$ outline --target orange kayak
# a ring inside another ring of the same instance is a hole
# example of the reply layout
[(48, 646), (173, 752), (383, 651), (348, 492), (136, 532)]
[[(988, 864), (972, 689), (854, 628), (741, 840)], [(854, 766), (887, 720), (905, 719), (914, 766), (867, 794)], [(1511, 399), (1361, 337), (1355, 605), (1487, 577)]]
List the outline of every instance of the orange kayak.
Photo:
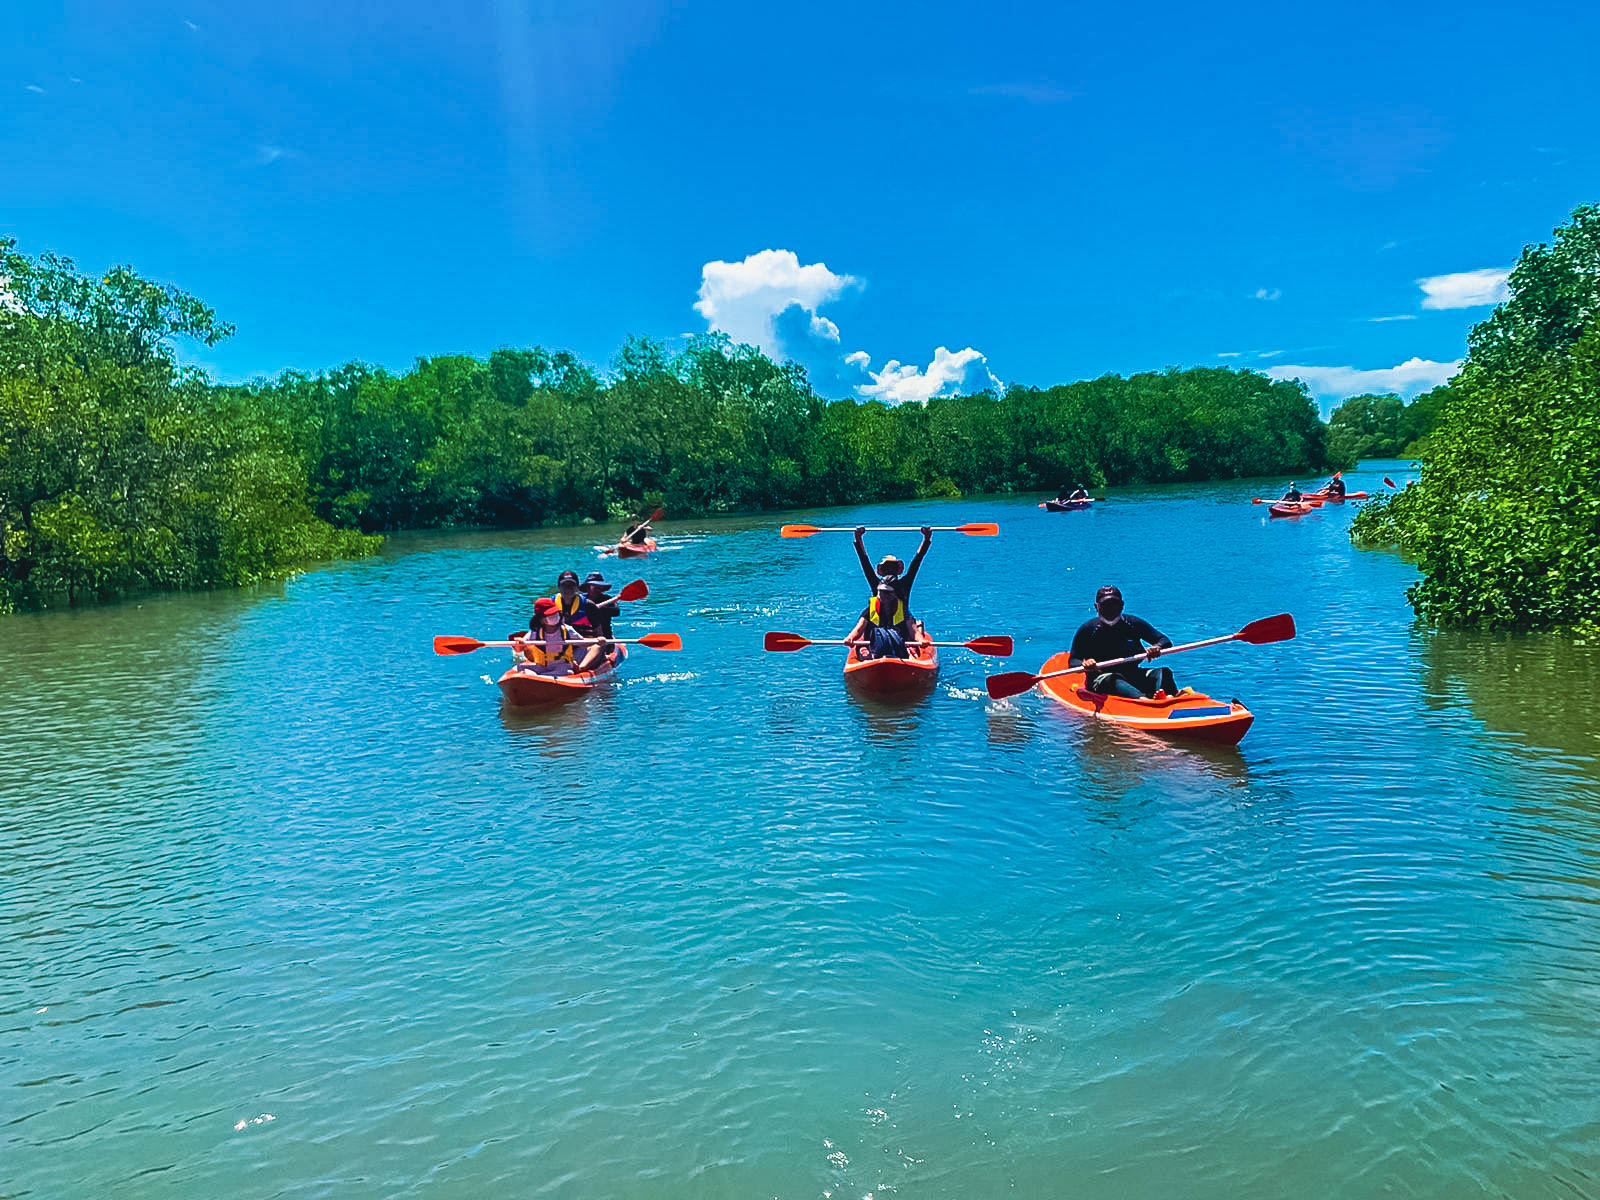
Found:
[[(877, 696), (899, 695), (932, 687), (939, 669), (938, 650), (935, 646), (910, 646), (911, 657), (904, 659), (890, 658), (868, 659), (858, 658), (853, 650), (849, 652), (843, 670), (846, 684), (865, 694)], [(924, 628), (923, 637), (928, 637)]]
[[(1240, 741), (1253, 723), (1253, 714), (1239, 701), (1223, 701), (1183, 688), (1177, 695), (1160, 699), (1133, 699), (1090, 692), (1081, 686), (1081, 674), (1040, 681), (1038, 686), (1046, 695), (1079, 712), (1124, 727), (1161, 735), (1232, 746)], [(1040, 675), (1069, 668), (1070, 654), (1064, 652), (1051, 657), (1039, 670)]]
[(615, 549), (616, 555), (621, 558), (644, 557), (657, 549), (657, 542), (653, 539), (648, 539), (644, 544), (620, 543)]
[(1304, 515), (1313, 511), (1313, 506), (1306, 503), (1277, 502), (1269, 506), (1269, 517), (1279, 518), (1296, 517)]
[(594, 671), (560, 676), (546, 676), (516, 665), (504, 673), (498, 681), (504, 704), (513, 707), (533, 707), (559, 704), (581, 699), (610, 677), (626, 656), (626, 648), (615, 644), (606, 659)]

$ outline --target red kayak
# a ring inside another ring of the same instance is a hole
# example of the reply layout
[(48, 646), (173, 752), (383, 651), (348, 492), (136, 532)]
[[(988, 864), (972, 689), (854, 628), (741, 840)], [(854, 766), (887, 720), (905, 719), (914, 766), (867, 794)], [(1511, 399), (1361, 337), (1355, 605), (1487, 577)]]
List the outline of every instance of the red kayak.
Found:
[[(935, 681), (939, 667), (938, 648), (931, 646), (914, 645), (910, 647), (911, 657), (904, 659), (890, 658), (868, 659), (858, 658), (854, 650), (849, 651), (843, 670), (846, 683), (861, 693), (876, 696), (893, 696), (929, 689)], [(921, 635), (926, 639), (927, 635), (924, 628)]]
[(1298, 517), (1313, 511), (1313, 505), (1306, 503), (1277, 502), (1269, 505), (1269, 516), (1276, 518)]
[(1348, 492), (1342, 495), (1334, 495), (1323, 492), (1316, 492), (1302, 493), (1303, 498), (1338, 503), (1347, 500), (1356, 500), (1368, 498), (1369, 493), (1362, 491)]
[(620, 558), (628, 558), (643, 557), (657, 550), (657, 542), (653, 538), (647, 540), (642, 544), (624, 542), (617, 545), (614, 552)]
[[(1116, 725), (1159, 735), (1230, 746), (1237, 745), (1253, 723), (1253, 714), (1239, 701), (1222, 701), (1186, 688), (1173, 696), (1156, 699), (1133, 699), (1090, 692), (1081, 686), (1081, 673), (1042, 681), (1038, 685), (1046, 695), (1079, 712)], [(1049, 658), (1038, 671), (1042, 674), (1070, 668), (1070, 653), (1064, 652)]]
[(594, 671), (560, 676), (547, 676), (536, 673), (531, 667), (515, 666), (503, 674), (498, 681), (504, 704), (513, 707), (532, 707), (562, 704), (583, 698), (608, 679), (626, 657), (626, 647), (615, 644), (606, 659)]

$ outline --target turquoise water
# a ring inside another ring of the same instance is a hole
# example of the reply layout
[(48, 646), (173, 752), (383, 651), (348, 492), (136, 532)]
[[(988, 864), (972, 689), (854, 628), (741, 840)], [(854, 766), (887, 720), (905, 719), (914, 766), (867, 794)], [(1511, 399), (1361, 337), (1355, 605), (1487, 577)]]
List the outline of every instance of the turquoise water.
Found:
[[(919, 581), (916, 607), (938, 636), (1016, 635), (1009, 663), (949, 651), (936, 693), (910, 708), (869, 707), (845, 692), (836, 649), (763, 655), (764, 629), (839, 637), (864, 599), (846, 536), (780, 541), (775, 519), (664, 523), (664, 552), (639, 565), (597, 559), (583, 530), (403, 537), (379, 559), (316, 571), (279, 588), (4, 619), (0, 633), (0, 1196), (1174, 1196), (1600, 1194), (1600, 751), (1591, 714), (1597, 651), (1550, 639), (1433, 634), (1413, 625), (1401, 594), (1415, 573), (1400, 559), (1348, 546), (1348, 510), (1277, 522), (1243, 502), (1272, 484), (1117, 491), (1099, 511), (1046, 516), (1027, 498), (796, 514), (829, 524), (1000, 521), (999, 539), (940, 537)], [(1181, 749), (1083, 722), (1033, 694), (995, 705), (981, 693), (985, 671), (1034, 667), (1067, 642), (1100, 582), (1120, 582), (1132, 610), (1183, 642), (1291, 610), (1301, 636), (1275, 647), (1228, 646), (1171, 660), (1181, 682), (1250, 704), (1258, 721), (1238, 751)], [(628, 628), (682, 632), (686, 653), (636, 652), (617, 686), (552, 715), (503, 715), (492, 683), (504, 652), (434, 658), (434, 633), (502, 637), (566, 565), (651, 583)], [(910, 552), (916, 535), (874, 535), (868, 550)], [(1401, 464), (1369, 464), (1351, 483), (1370, 489)]]

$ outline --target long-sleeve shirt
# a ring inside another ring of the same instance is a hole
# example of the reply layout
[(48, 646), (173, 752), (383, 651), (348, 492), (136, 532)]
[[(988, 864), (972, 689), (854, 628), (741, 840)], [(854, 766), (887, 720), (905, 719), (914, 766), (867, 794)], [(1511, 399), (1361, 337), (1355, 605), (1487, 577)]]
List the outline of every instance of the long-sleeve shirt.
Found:
[[(1069, 664), (1075, 667), (1091, 657), (1098, 663), (1143, 653), (1147, 644), (1166, 649), (1172, 646), (1172, 641), (1141, 618), (1124, 613), (1118, 622), (1108, 623), (1098, 616), (1082, 624), (1074, 635), (1070, 650)], [(1110, 669), (1115, 673), (1132, 678), (1132, 672), (1139, 669), (1136, 663)]]
[[(931, 543), (925, 542), (917, 551), (905, 572), (889, 581), (901, 602), (907, 607), (908, 620), (911, 611), (910, 600), (912, 587), (917, 573)], [(880, 582), (880, 578), (868, 557), (863, 544), (859, 540), (856, 544), (856, 551), (870, 590), (875, 591)]]

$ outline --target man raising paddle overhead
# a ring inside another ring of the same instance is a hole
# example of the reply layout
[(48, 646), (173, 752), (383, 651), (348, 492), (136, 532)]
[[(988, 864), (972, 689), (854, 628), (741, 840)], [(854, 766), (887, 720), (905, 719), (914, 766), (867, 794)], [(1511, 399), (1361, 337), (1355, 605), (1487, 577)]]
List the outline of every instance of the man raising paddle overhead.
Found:
[(1140, 618), (1124, 613), (1123, 596), (1117, 587), (1108, 584), (1098, 590), (1095, 600), (1097, 616), (1079, 627), (1071, 645), (1069, 665), (1083, 667), (1086, 690), (1132, 698), (1177, 694), (1170, 668), (1147, 669), (1131, 662), (1102, 672), (1099, 662), (1142, 655), (1148, 662), (1173, 645), (1171, 640)]
[(906, 618), (910, 617), (909, 611), (911, 590), (920, 567), (931, 545), (933, 529), (928, 526), (920, 527), (922, 541), (908, 569), (896, 555), (884, 555), (875, 569), (871, 564), (864, 547), (865, 526), (857, 526), (854, 531), (854, 543), (859, 562), (869, 587), (876, 596), (881, 584), (887, 582), (906, 609)]

